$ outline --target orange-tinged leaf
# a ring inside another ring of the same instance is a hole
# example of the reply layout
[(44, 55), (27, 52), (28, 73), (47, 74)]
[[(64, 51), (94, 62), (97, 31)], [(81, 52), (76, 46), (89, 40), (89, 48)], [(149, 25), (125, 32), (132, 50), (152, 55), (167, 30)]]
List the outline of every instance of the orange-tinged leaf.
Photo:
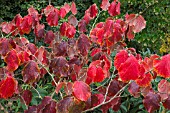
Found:
[(18, 83), (12, 76), (7, 76), (6, 79), (5, 79), (1, 81), (0, 82), (0, 96), (5, 99), (9, 98), (10, 97), (15, 93), (17, 89)]
[(136, 80), (139, 76), (139, 70), (140, 66), (137, 59), (132, 55), (130, 55), (128, 59), (122, 64), (120, 66), (118, 69), (118, 72), (122, 81), (125, 82), (129, 81), (130, 80)]
[(164, 56), (160, 59), (156, 59), (153, 61), (154, 69), (157, 73), (159, 77), (160, 76), (166, 78), (170, 78), (170, 54), (168, 54)]
[(17, 50), (12, 49), (14, 50), (11, 50), (10, 53), (9, 51), (5, 57), (4, 61), (7, 63), (7, 70), (10, 71), (14, 71), (19, 67), (20, 61), (20, 60), (16, 51)]
[(149, 72), (144, 74), (143, 73), (142, 78), (140, 75), (140, 79), (137, 79), (136, 82), (139, 86), (144, 87), (146, 87), (150, 85), (151, 84), (152, 76)]
[(24, 82), (30, 84), (28, 83), (33, 83), (37, 78), (39, 76), (40, 72), (39, 68), (36, 62), (32, 60), (30, 60), (25, 66), (22, 72), (23, 78), (23, 80)]
[(73, 85), (73, 95), (78, 99), (82, 101), (87, 101), (91, 96), (90, 88), (89, 85), (88, 85), (82, 81), (75, 81)]

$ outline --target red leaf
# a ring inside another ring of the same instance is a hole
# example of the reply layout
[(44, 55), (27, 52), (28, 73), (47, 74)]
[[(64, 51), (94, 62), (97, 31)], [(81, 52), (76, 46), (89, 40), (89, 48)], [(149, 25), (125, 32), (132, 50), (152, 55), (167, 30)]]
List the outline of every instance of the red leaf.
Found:
[(28, 105), (29, 105), (32, 99), (32, 92), (29, 90), (25, 90), (22, 94), (22, 98), (23, 98), (27, 106)]
[(68, 23), (68, 28), (66, 32), (66, 36), (69, 38), (73, 38), (76, 32), (76, 31), (75, 27), (69, 24)]
[(154, 69), (158, 75), (159, 76), (166, 78), (170, 78), (170, 54), (168, 54), (164, 56), (160, 59), (156, 59), (153, 61)]
[(160, 105), (160, 103), (161, 99), (159, 95), (152, 92), (149, 92), (146, 96), (145, 98), (144, 96), (143, 103), (147, 111), (150, 113), (154, 112), (154, 111), (159, 109)]
[(52, 97), (46, 96), (45, 96), (42, 101), (41, 104), (40, 103), (37, 107), (37, 113), (56, 113), (56, 102), (55, 101), (50, 98)]
[[(121, 99), (120, 98), (116, 98), (114, 99), (110, 102), (104, 105), (103, 104), (101, 108), (102, 112), (103, 113), (107, 113), (108, 109), (111, 108), (115, 111), (118, 111), (120, 108), (121, 103)], [(110, 98), (111, 97), (107, 97), (106, 101), (108, 101)]]
[(21, 22), (19, 26), (20, 33), (21, 31), (24, 35), (24, 33), (29, 34), (31, 30), (33, 21), (33, 19), (31, 15), (28, 15), (24, 17)]
[(101, 60), (95, 60), (97, 61), (93, 61), (90, 65), (87, 72), (87, 78), (86, 83), (90, 84), (92, 82), (102, 82), (106, 77), (106, 76), (101, 66)]
[(17, 89), (18, 83), (12, 76), (7, 76), (6, 79), (5, 79), (1, 81), (0, 82), (0, 94), (1, 98), (2, 98), (6, 99), (10, 97), (15, 93)]
[(51, 5), (49, 5), (44, 9), (43, 10), (43, 11), (46, 17), (51, 13), (49, 12), (53, 12), (55, 8)]
[(81, 34), (79, 37), (78, 41), (77, 42), (78, 50), (80, 51), (80, 55), (81, 54), (84, 56), (86, 56), (88, 53), (90, 46), (90, 41), (86, 35), (85, 34)]
[(12, 49), (14, 50), (11, 50), (10, 53), (9, 51), (5, 57), (4, 61), (7, 63), (7, 70), (10, 71), (14, 71), (19, 67), (20, 61), (20, 60), (16, 51), (17, 50)]
[(41, 19), (40, 15), (39, 15), (37, 10), (32, 7), (31, 6), (28, 10), (28, 14), (32, 16), (33, 17), (35, 21), (39, 21)]
[(45, 25), (43, 24), (39, 24), (39, 23), (35, 26), (34, 31), (35, 36), (36, 34), (37, 39), (41, 40), (39, 39), (45, 36), (43, 35), (45, 34), (44, 31)]
[(46, 96), (45, 96), (42, 101), (41, 104), (40, 104), (37, 106), (33, 105), (35, 106), (29, 106), (27, 111), (26, 109), (24, 112), (25, 113), (56, 113), (57, 112), (56, 109), (56, 102), (55, 101), (50, 98), (52, 97)]
[(126, 82), (130, 80), (134, 80), (138, 79), (139, 75), (139, 70), (140, 66), (137, 59), (132, 55), (130, 55), (128, 59), (122, 64), (120, 66), (118, 69), (118, 72), (122, 81), (125, 82)]
[(76, 5), (75, 2), (72, 2), (71, 7), (71, 11), (73, 15), (76, 15), (77, 13)]
[(161, 80), (158, 85), (158, 87), (159, 95), (160, 95), (162, 100), (164, 100), (168, 98), (168, 95), (170, 95), (170, 82), (169, 82), (166, 80)]
[(52, 30), (51, 30), (47, 32), (45, 37), (44, 42), (47, 44), (49, 44), (54, 40), (55, 36)]
[(105, 11), (109, 9), (108, 8), (110, 5), (109, 0), (102, 0), (102, 3), (100, 7), (103, 8), (101, 9)]
[(131, 15), (126, 15), (125, 19), (126, 17), (126, 22), (130, 25), (128, 26), (133, 26), (133, 32), (136, 33), (140, 32), (140, 31), (146, 27), (146, 22), (144, 18), (140, 15), (130, 14)]
[(38, 77), (40, 73), (39, 67), (38, 66), (36, 62), (32, 60), (30, 60), (25, 66), (22, 72), (23, 78), (23, 80), (24, 82), (30, 84), (28, 83), (33, 83)]
[(0, 53), (2, 56), (6, 56), (6, 55), (12, 48), (12, 46), (7, 38), (1, 38), (0, 41)]
[(81, 19), (83, 20), (79, 21), (78, 26), (79, 30), (81, 33), (86, 32), (86, 25), (87, 25), (85, 20)]
[(48, 60), (47, 56), (47, 52), (45, 48), (42, 46), (37, 50), (37, 52), (35, 54), (36, 58), (37, 56), (38, 63), (42, 64), (47, 65), (49, 61)]
[(120, 14), (120, 3), (119, 1), (117, 5), (116, 2), (117, 1), (113, 1), (110, 5), (108, 9), (108, 13), (112, 16), (115, 16)]
[(90, 87), (85, 83), (81, 81), (75, 81), (73, 85), (73, 95), (78, 99), (82, 101), (87, 101), (91, 96)]
[(50, 64), (50, 69), (55, 75), (63, 77), (67, 77), (68, 75), (69, 66), (67, 60), (66, 61), (65, 57), (61, 56), (59, 57), (57, 57), (52, 60)]
[(76, 17), (74, 15), (70, 15), (68, 18), (68, 22), (75, 27), (78, 25), (78, 21)]
[(46, 19), (47, 22), (49, 26), (57, 26), (58, 25), (59, 13), (58, 9), (55, 8), (54, 10), (49, 13)]
[(104, 95), (102, 94), (93, 94), (91, 98), (92, 106), (93, 107), (94, 107), (100, 104), (104, 101)]
[(163, 102), (163, 106), (167, 109), (170, 110), (170, 94), (167, 99)]
[(29, 52), (30, 50), (30, 54), (33, 54), (34, 55), (38, 49), (35, 45), (36, 44), (30, 43), (29, 43), (26, 45), (29, 51), (26, 51)]
[(67, 4), (64, 4), (64, 6), (60, 8), (60, 12), (59, 13), (61, 18), (64, 18), (69, 11), (70, 11), (70, 7), (69, 4), (65, 3)]
[(150, 73), (149, 71), (148, 73), (144, 73), (144, 74), (140, 76), (140, 78), (136, 80), (136, 83), (141, 87), (146, 87), (150, 85), (152, 80), (153, 79), (151, 74)]
[(116, 55), (114, 59), (114, 66), (117, 68), (115, 69), (119, 69), (119, 68), (121, 65), (122, 64), (128, 59), (128, 52), (125, 50), (123, 50), (118, 53)]
[(112, 80), (111, 84), (110, 84), (108, 92), (108, 96), (114, 96), (121, 88), (121, 87), (120, 83), (116, 80), (114, 80), (116, 79)]
[(140, 97), (140, 95), (139, 88), (140, 88), (138, 84), (135, 84), (137, 83), (133, 81), (129, 86), (128, 90), (130, 93), (132, 95), (136, 98)]
[(85, 14), (86, 14), (92, 18), (93, 19), (97, 16), (98, 12), (98, 9), (96, 4), (94, 4), (90, 6), (85, 12)]
[(63, 22), (61, 26), (60, 27), (60, 32), (61, 36), (65, 36), (66, 35), (67, 27), (68, 27), (67, 22)]
[(65, 56), (67, 54), (68, 44), (66, 42), (62, 41), (63, 42), (56, 42), (53, 46), (53, 48), (52, 48), (55, 55), (58, 56)]
[(67, 97), (63, 99), (64, 100), (59, 101), (56, 107), (57, 109), (57, 113), (68, 113), (69, 112), (69, 108), (70, 108), (73, 102), (74, 101), (72, 97)]
[(129, 40), (134, 39), (135, 35), (133, 32), (134, 26), (129, 26), (128, 32), (127, 33), (127, 37)]
[(146, 57), (145, 57), (143, 61), (145, 62), (142, 62), (143, 65), (146, 71), (149, 71), (153, 69), (153, 61), (158, 58), (159, 58), (159, 56), (155, 54), (153, 55), (151, 55), (150, 58)]
[(7, 33), (5, 34), (9, 34), (9, 33), (14, 31), (16, 28), (15, 29), (15, 24), (11, 22), (7, 23), (8, 22), (3, 22), (0, 24), (0, 28), (2, 28), (2, 32)]

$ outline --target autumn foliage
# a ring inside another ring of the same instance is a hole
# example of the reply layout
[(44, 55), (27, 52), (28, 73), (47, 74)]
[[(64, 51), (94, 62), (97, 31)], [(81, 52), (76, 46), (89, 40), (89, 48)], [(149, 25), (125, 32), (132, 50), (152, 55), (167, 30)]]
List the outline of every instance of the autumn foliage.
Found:
[[(95, 4), (91, 5), (85, 12), (84, 17), (77, 21), (76, 15), (78, 12), (76, 7), (76, 3), (66, 3), (59, 8), (51, 5), (47, 6), (39, 12), (31, 6), (28, 10), (28, 15), (23, 17), (18, 13), (11, 22), (2, 22), (0, 25), (0, 30), (4, 33), (0, 39), (0, 53), (1, 59), (6, 65), (0, 68), (0, 99), (9, 99), (13, 97), (20, 98), (23, 103), (27, 106), (25, 113), (35, 112), (36, 113), (71, 113), (75, 112), (77, 113), (91, 111), (99, 107), (105, 113), (111, 108), (115, 111), (120, 110), (122, 92), (128, 87), (129, 93), (136, 98), (142, 95), (144, 106), (148, 112), (152, 113), (160, 107), (161, 102), (166, 109), (170, 109), (170, 82), (166, 79), (170, 78), (170, 54), (164, 55), (165, 56), (152, 55), (144, 58), (133, 48), (127, 48), (126, 45), (125, 40), (129, 41), (135, 39), (135, 34), (142, 31), (146, 26), (146, 20), (139, 14), (126, 14), (124, 19), (117, 19), (116, 16), (120, 14), (120, 2), (116, 0), (110, 3), (108, 0), (102, 0), (100, 8)], [(51, 85), (55, 88), (54, 93), (60, 98), (56, 101), (53, 97), (54, 94), (44, 96), (38, 105), (30, 105), (33, 96), (30, 88), (24, 89), (20, 86), (27, 84), (35, 89), (37, 83), (46, 76), (51, 76)], [(89, 32), (87, 28), (92, 20), (98, 19), (99, 12), (106, 11), (110, 16), (103, 22), (94, 23)], [(152, 88), (152, 82), (158, 77), (162, 77), (162, 79), (158, 85), (158, 91)], [(31, 43), (25, 36), (33, 32), (35, 36), (35, 43)], [(45, 46), (37, 46), (37, 41), (43, 41)], [(47, 24), (41, 23), (42, 18), (45, 18)], [(57, 29), (45, 30), (46, 26)], [(116, 52), (115, 58), (111, 57), (112, 52)], [(95, 86), (96, 83), (101, 83), (104, 82), (104, 84), (99, 86)], [(67, 21), (61, 22), (60, 20), (68, 17)], [(112, 71), (111, 68), (115, 68)]]

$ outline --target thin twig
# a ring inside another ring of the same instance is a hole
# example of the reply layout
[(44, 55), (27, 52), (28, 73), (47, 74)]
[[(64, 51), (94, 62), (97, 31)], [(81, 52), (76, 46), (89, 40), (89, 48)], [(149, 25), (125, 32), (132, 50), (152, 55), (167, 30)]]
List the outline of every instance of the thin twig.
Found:
[(82, 111), (82, 113), (84, 113), (90, 111), (91, 111), (97, 108), (110, 102), (114, 99), (118, 97), (119, 94), (123, 91), (124, 91), (124, 89), (132, 82), (130, 82), (123, 87), (111, 98), (107, 101), (96, 106), (86, 110)]

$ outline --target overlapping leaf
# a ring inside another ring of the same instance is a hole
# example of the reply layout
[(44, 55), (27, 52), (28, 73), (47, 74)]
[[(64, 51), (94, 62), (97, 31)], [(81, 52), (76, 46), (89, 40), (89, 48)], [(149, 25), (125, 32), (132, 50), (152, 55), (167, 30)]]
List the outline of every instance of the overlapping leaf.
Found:
[(38, 66), (36, 62), (32, 60), (30, 60), (25, 66), (23, 70), (22, 69), (23, 80), (24, 82), (30, 84), (28, 83), (33, 83), (38, 77), (40, 73), (39, 67)]
[(11, 76), (7, 76), (6, 78), (0, 81), (0, 94), (1, 98), (7, 99), (8, 98), (12, 96), (13, 94), (14, 96), (14, 94), (17, 90), (18, 84), (19, 83), (15, 80), (16, 79)]
[(155, 59), (154, 62), (154, 69), (157, 73), (159, 77), (160, 76), (166, 78), (170, 78), (170, 54), (168, 54), (164, 56), (160, 59)]
[(73, 95), (78, 99), (82, 101), (87, 101), (91, 96), (90, 88), (89, 85), (88, 85), (85, 83), (81, 81), (75, 81), (73, 85)]
[(7, 63), (7, 70), (10, 71), (14, 71), (18, 68), (20, 64), (20, 60), (16, 51), (17, 50), (12, 49), (14, 50), (11, 50), (10, 53), (9, 51), (5, 57), (4, 61)]

